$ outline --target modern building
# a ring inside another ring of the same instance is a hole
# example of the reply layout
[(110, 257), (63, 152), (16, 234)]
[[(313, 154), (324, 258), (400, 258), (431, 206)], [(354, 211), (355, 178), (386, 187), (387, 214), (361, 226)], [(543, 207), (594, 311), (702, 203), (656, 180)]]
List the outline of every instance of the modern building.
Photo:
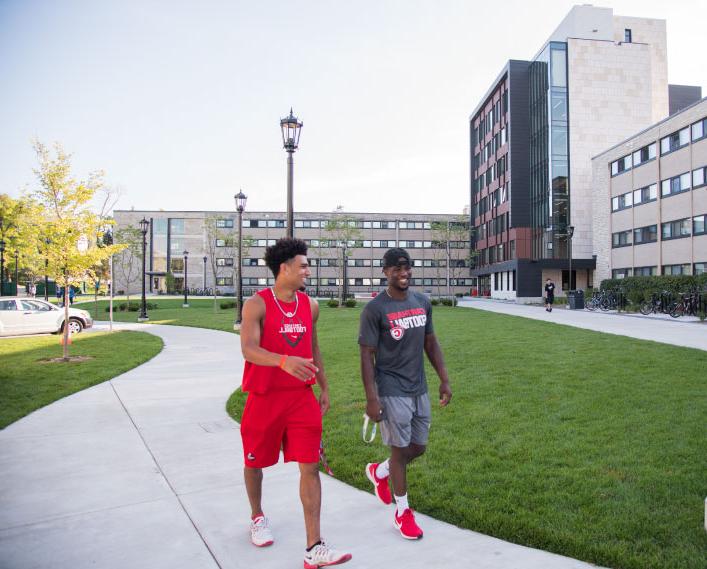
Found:
[[(346, 278), (347, 290), (351, 294), (382, 291), (386, 284), (381, 261), (386, 249), (397, 246), (408, 249), (413, 263), (412, 286), (437, 297), (462, 293), (469, 294), (476, 281), (469, 276), (469, 233), (468, 218), (461, 215), (297, 212), (294, 216), (294, 236), (307, 242), (312, 274), (309, 289), (319, 295), (336, 295)], [(168, 272), (174, 280), (177, 291), (183, 289), (185, 278), (188, 288), (217, 289), (224, 294), (234, 293), (237, 276), (237, 216), (236, 212), (116, 210), (116, 231), (129, 226), (137, 228), (141, 219), (151, 221), (147, 238), (146, 272), (149, 276), (146, 287), (152, 293), (167, 291)], [(243, 213), (242, 230), (244, 246), (242, 254), (243, 284), (246, 294), (275, 282), (263, 260), (265, 248), (286, 235), (286, 212), (247, 212)], [(127, 279), (119, 266), (115, 272), (116, 290), (138, 292), (141, 287), (140, 277)], [(185, 276), (184, 250), (188, 252)]]
[(707, 234), (705, 230), (707, 209), (707, 97), (685, 109), (632, 136), (593, 158), (593, 191), (597, 201), (593, 216), (594, 232), (594, 253), (597, 259), (596, 279), (617, 278), (634, 275), (686, 274), (703, 274), (707, 265)]
[(583, 5), (574, 7), (531, 61), (511, 60), (506, 64), (470, 116), (470, 129), (472, 258), (476, 263), (470, 274), (479, 278), (480, 287), (493, 297), (514, 298), (521, 302), (540, 298), (544, 281), (548, 276), (565, 290), (594, 285), (592, 165), (591, 157), (669, 115), (665, 20), (615, 16), (612, 9)]

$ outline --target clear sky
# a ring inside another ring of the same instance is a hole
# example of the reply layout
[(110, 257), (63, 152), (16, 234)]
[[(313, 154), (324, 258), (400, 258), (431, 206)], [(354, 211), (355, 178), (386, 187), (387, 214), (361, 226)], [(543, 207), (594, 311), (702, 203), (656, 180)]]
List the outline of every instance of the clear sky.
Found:
[[(575, 2), (560, 0), (537, 2), (514, 0), (319, 0), (280, 1), (260, 0), (0, 0), (0, 191), (15, 196), (34, 183), (32, 137), (47, 143), (59, 140), (74, 156), (75, 173), (81, 176), (96, 168), (106, 170), (108, 182), (122, 192), (118, 209), (230, 210), (240, 187), (249, 197), (248, 210), (285, 210), (286, 154), (282, 148), (279, 121), (292, 107), (304, 125), (295, 162), (295, 210), (330, 211), (341, 205), (348, 211), (460, 213), (469, 200), (468, 117), (508, 59), (528, 59), (534, 55)], [(614, 8), (614, 14), (667, 19), (669, 82), (707, 87), (707, 67), (704, 63), (704, 26), (707, 21), (707, 2), (682, 0), (618, 0), (596, 4)]]

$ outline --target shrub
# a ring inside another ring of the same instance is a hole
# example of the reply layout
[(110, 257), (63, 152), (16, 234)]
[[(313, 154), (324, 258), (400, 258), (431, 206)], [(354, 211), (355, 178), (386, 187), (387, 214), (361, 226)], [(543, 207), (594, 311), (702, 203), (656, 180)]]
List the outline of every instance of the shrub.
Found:
[(236, 306), (236, 301), (224, 301), (220, 303), (220, 308), (223, 310), (230, 309), (234, 309)]
[(457, 302), (456, 296), (451, 298), (443, 298), (440, 300), (443, 306), (456, 306)]
[(344, 306), (351, 308), (356, 307), (357, 303), (355, 299), (347, 299), (344, 304), (346, 305)]
[(665, 290), (675, 296), (681, 293), (696, 289), (702, 291), (707, 290), (707, 273), (698, 276), (686, 275), (636, 276), (622, 279), (607, 279), (602, 281), (600, 290), (615, 291), (622, 291), (625, 297), (636, 307), (645, 301), (650, 300), (653, 294), (660, 294)]
[(434, 306), (436, 306), (440, 304), (440, 303), (439, 299), (435, 298), (434, 298), (432, 299), (431, 300), (431, 304)]
[[(139, 311), (141, 306), (141, 302), (135, 302), (131, 301), (129, 304), (125, 302), (113, 306), (114, 311), (123, 312), (129, 311), (130, 312), (135, 312)], [(146, 309), (150, 310), (154, 310), (158, 308), (158, 304), (150, 302), (146, 302)], [(107, 306), (105, 308), (105, 312), (109, 312), (111, 307)]]
[(339, 305), (339, 301), (336, 299), (332, 299), (334, 298), (327, 300), (327, 306), (331, 308), (337, 308)]

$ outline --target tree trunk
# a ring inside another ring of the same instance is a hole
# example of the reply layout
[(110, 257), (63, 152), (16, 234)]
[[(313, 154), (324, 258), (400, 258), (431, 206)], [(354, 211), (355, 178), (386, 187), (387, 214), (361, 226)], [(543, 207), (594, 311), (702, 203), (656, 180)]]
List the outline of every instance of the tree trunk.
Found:
[(64, 302), (64, 312), (63, 347), (63, 357), (64, 361), (68, 361), (69, 355), (69, 349), (68, 347), (70, 331), (69, 330), (69, 294), (66, 285), (63, 292)]

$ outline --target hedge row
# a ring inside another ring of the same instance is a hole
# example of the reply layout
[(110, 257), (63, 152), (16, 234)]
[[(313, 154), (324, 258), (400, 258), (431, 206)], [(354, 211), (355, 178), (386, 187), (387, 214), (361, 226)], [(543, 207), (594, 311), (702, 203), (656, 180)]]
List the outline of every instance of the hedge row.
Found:
[[(115, 305), (114, 304), (113, 310), (119, 312), (123, 312), (127, 311), (132, 312), (136, 312), (140, 310), (141, 304), (140, 302), (132, 302), (132, 300), (129, 304), (125, 302)], [(146, 310), (154, 310), (159, 308), (158, 304), (149, 302), (146, 302)], [(106, 313), (110, 311), (110, 307), (108, 305), (105, 309)]]

